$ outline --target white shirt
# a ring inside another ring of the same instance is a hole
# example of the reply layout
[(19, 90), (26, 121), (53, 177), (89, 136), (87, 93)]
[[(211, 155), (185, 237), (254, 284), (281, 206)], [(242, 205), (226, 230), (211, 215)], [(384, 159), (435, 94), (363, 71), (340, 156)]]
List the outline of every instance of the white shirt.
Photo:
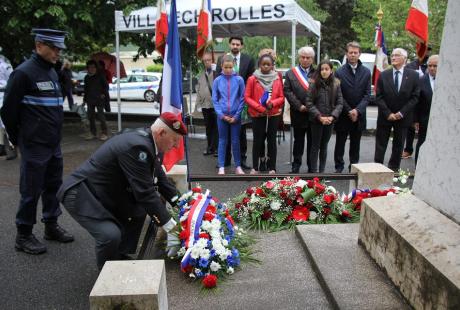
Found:
[(398, 78), (398, 87), (397, 91), (399, 92), (401, 86), (403, 73), (404, 71), (404, 66), (402, 67), (398, 70), (397, 71), (394, 67), (393, 70), (393, 83), (395, 80), (395, 72), (398, 71), (400, 72)]
[(354, 74), (356, 73), (356, 71), (358, 64), (355, 65), (349, 64)]
[(230, 54), (235, 58), (236, 58), (236, 64), (239, 69), (240, 67), (240, 58), (241, 54), (240, 52), (235, 56), (234, 54)]
[(430, 83), (432, 91), (434, 91), (435, 81), (435, 77), (434, 77), (430, 75), (429, 74)]

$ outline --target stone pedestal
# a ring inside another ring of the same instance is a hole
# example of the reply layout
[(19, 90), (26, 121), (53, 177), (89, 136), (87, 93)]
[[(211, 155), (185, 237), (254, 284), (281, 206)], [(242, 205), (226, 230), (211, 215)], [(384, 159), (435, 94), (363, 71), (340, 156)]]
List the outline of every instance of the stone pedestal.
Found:
[(127, 309), (152, 309), (164, 310), (168, 309), (165, 266), (163, 260), (144, 260), (140, 261), (110, 261), (106, 262), (90, 294), (90, 310)]
[(390, 169), (383, 165), (378, 163), (362, 163), (358, 164), (352, 164), (351, 169), (351, 173), (358, 173), (358, 178), (357, 182), (353, 181), (350, 181), (350, 190), (357, 188), (362, 189), (371, 188), (369, 189), (378, 188), (384, 186), (391, 186), (393, 183), (394, 172)]
[(460, 226), (410, 193), (395, 196), (381, 197), (363, 200), (359, 237), (359, 241), (378, 265), (382, 267), (410, 304), (417, 309), (460, 309)]
[(172, 167), (170, 171), (166, 172), (166, 175), (171, 179), (172, 179), (175, 184), (176, 188), (182, 193), (184, 193), (188, 191), (187, 175), (187, 166), (185, 165), (176, 165)]
[(459, 158), (460, 150), (460, 110), (459, 106), (460, 98), (460, 88), (458, 84), (460, 77), (460, 38), (460, 1), (448, 1), (447, 10), (436, 78), (431, 107), (426, 140), (420, 150), (413, 187), (414, 193), (429, 204), (460, 224), (460, 178), (460, 162)]

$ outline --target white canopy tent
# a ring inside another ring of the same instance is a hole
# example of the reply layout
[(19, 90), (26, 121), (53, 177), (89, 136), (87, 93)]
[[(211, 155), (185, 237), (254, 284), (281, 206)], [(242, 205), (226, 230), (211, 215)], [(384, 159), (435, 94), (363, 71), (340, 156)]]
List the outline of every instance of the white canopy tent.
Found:
[[(212, 28), (214, 38), (227, 37), (232, 35), (251, 36), (285, 36), (291, 34), (292, 40), (291, 44), (292, 66), (295, 66), (296, 54), (296, 36), (313, 36), (318, 38), (317, 55), (319, 61), (320, 39), (320, 22), (315, 20), (293, 0), (275, 0), (268, 4), (266, 0), (249, 0), (245, 1), (225, 0), (212, 1)], [(157, 13), (157, 7), (147, 7), (131, 12), (128, 16), (124, 16), (122, 11), (115, 11), (115, 28), (116, 38), (118, 105), (118, 130), (121, 130), (121, 107), (119, 78), (119, 32), (126, 32), (149, 33), (155, 31), (155, 21)], [(202, 0), (177, 0), (177, 7), (178, 25), (181, 35), (187, 37), (196, 37), (196, 28)]]

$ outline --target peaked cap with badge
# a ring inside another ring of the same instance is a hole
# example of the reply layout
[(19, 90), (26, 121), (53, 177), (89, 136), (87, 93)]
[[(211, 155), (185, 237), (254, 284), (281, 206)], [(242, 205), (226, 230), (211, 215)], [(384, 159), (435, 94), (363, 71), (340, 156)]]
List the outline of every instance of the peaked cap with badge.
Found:
[(32, 31), (32, 35), (35, 35), (35, 41), (37, 42), (41, 42), (50, 44), (57, 48), (62, 49), (66, 49), (66, 46), (64, 42), (67, 32), (58, 30), (51, 29), (47, 29), (33, 28)]

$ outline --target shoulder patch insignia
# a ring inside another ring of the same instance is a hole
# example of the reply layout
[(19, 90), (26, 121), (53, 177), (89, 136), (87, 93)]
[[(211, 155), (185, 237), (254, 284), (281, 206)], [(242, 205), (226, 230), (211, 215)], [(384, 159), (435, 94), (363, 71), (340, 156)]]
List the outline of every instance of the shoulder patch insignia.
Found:
[(143, 162), (146, 162), (147, 158), (147, 153), (142, 151), (140, 153), (139, 151), (138, 159)]

